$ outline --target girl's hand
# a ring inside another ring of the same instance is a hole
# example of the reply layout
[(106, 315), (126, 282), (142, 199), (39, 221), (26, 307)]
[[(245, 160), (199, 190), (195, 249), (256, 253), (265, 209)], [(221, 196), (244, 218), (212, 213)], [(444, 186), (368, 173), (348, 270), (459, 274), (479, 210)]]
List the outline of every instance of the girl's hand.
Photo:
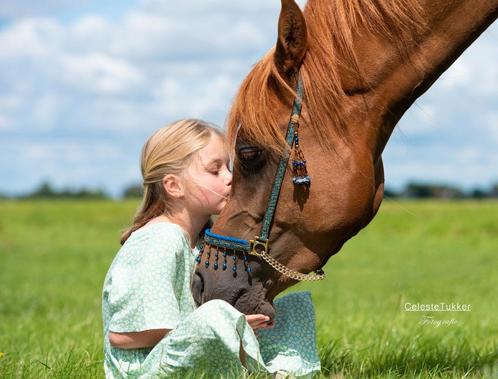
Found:
[(268, 316), (261, 314), (253, 314), (251, 315), (245, 315), (246, 319), (248, 323), (252, 328), (254, 330), (255, 330), (263, 328), (269, 328), (273, 327), (273, 321), (271, 324), (267, 324), (270, 318)]

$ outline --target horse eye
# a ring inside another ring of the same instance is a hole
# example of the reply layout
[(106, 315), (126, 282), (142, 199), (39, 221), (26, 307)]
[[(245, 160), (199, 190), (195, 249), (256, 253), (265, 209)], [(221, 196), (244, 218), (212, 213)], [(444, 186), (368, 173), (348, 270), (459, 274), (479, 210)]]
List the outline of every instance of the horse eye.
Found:
[(257, 146), (246, 146), (240, 147), (237, 151), (237, 155), (241, 168), (245, 170), (248, 173), (254, 173), (260, 170), (264, 166), (265, 162), (264, 156), (265, 158), (264, 150)]
[(256, 147), (245, 147), (238, 150), (238, 156), (241, 161), (248, 162), (252, 161), (256, 159), (261, 155), (262, 151), (262, 150)]

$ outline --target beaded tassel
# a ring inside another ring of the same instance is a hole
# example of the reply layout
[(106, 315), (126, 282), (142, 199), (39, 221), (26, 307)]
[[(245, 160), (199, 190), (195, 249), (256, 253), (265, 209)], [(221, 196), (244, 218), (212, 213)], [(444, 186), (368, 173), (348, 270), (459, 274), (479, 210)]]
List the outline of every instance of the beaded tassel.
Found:
[[(204, 245), (201, 245), (203, 246), (199, 249), (199, 253), (195, 260), (197, 263), (198, 264), (202, 263), (201, 262), (204, 249)], [(209, 244), (208, 247), (209, 249)]]
[(243, 260), (245, 268), (245, 271), (249, 273), (253, 272), (252, 271), (252, 269), (249, 265), (248, 267), (248, 259), (245, 253), (245, 251), (243, 251)]
[(224, 272), (227, 268), (227, 260), (226, 258), (227, 254), (226, 249), (224, 249), (223, 254), (223, 261), (222, 268)]
[(294, 184), (299, 185), (310, 185), (311, 179), (307, 172), (306, 163), (304, 156), (299, 144), (299, 138), (298, 131), (299, 123), (295, 121), (294, 144), (294, 150), (292, 162), (293, 177), (292, 179)]
[(235, 274), (237, 271), (237, 253), (235, 250), (233, 253), (233, 259), (234, 263), (233, 264), (232, 270)]
[(209, 267), (210, 255), (211, 254), (210, 251), (211, 250), (209, 247), (207, 254), (207, 258), (205, 262), (205, 267), (207, 268)]
[[(227, 257), (227, 248), (217, 247), (206, 244), (207, 248), (207, 256), (204, 262), (206, 268), (209, 268), (210, 264), (211, 249), (212, 247), (216, 249), (214, 253), (214, 259), (213, 266), (214, 270), (218, 270), (219, 266), (220, 252), (222, 253), (223, 261), (221, 264), (222, 270), (224, 271), (228, 268)], [(233, 261), (232, 272), (234, 273), (234, 277), (237, 273), (238, 265), (238, 256), (237, 251), (233, 250), (233, 254), (232, 257)], [(244, 270), (248, 273), (252, 273), (252, 268), (248, 264), (248, 258), (245, 251), (241, 250), (243, 257)], [(202, 258), (204, 250), (204, 245), (195, 259), (198, 265), (202, 262)]]
[(214, 270), (217, 270), (218, 268), (218, 262), (219, 250), (217, 246), (215, 253), (215, 261), (213, 266)]

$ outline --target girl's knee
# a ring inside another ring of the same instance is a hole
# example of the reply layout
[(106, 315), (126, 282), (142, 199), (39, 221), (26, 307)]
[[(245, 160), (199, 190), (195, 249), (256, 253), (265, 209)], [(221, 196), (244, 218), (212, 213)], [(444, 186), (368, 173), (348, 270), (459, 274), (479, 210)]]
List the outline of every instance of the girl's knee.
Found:
[(229, 303), (223, 300), (219, 299), (214, 299), (202, 304), (199, 308), (198, 306), (197, 311), (202, 312), (211, 312), (217, 310), (226, 309), (230, 307), (232, 307)]
[(219, 320), (225, 318), (224, 316), (231, 318), (240, 316), (242, 314), (226, 301), (218, 299), (214, 299), (207, 302), (198, 307), (195, 311), (196, 315), (205, 321), (210, 320)]

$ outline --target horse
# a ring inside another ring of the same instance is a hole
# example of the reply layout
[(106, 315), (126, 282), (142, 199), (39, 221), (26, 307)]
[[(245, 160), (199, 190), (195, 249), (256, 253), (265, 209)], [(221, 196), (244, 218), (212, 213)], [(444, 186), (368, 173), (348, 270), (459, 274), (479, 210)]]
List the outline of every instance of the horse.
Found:
[[(301, 280), (323, 279), (322, 267), (351, 238), (370, 223), (377, 213), (384, 196), (384, 176), (382, 153), (397, 123), (404, 113), (461, 54), (498, 17), (498, 0), (309, 0), (303, 10), (292, 0), (281, 0), (281, 10), (278, 22), (278, 36), (276, 44), (252, 69), (241, 85), (227, 117), (227, 137), (234, 160), (231, 198), (210, 230), (206, 231), (207, 241), (201, 249), (192, 283), (193, 296), (198, 305), (212, 299), (223, 299), (245, 314), (260, 313), (275, 318), (272, 302), (276, 295)], [(293, 160), (289, 164), (289, 155), (297, 155)]]

